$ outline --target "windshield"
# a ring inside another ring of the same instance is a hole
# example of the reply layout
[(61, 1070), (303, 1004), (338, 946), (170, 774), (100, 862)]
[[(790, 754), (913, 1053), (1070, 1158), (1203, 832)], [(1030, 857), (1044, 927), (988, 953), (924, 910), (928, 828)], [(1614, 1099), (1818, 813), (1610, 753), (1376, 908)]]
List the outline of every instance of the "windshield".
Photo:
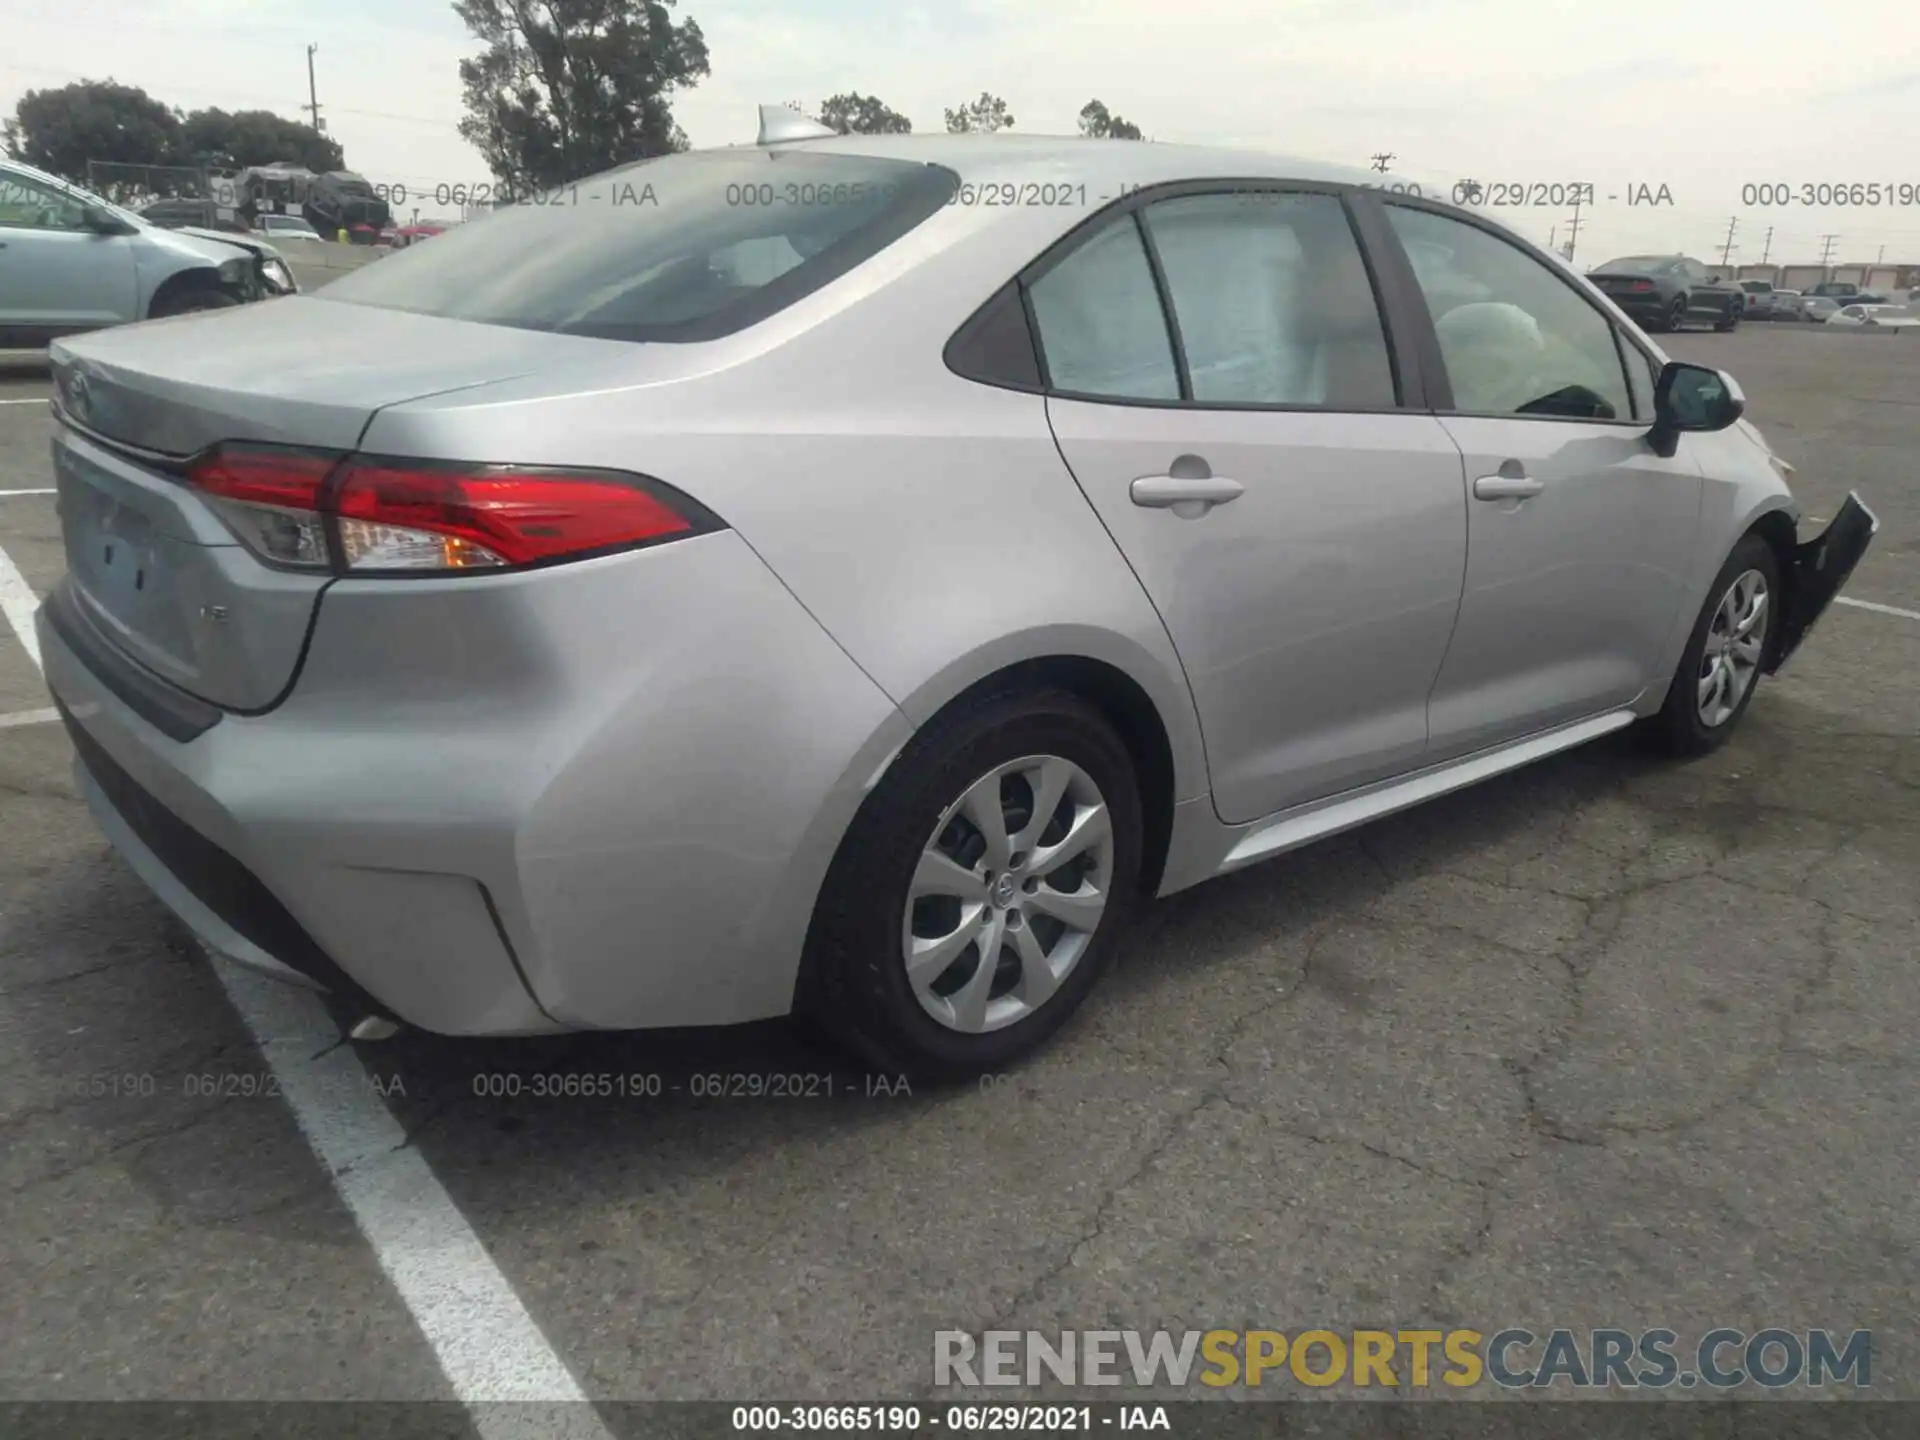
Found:
[(327, 285), (323, 299), (528, 329), (621, 340), (683, 342), (717, 338), (759, 322), (867, 260), (939, 209), (954, 191), (959, 177), (941, 167), (869, 156), (746, 148), (660, 157), (584, 180), (449, 229), (430, 246), (406, 249)]

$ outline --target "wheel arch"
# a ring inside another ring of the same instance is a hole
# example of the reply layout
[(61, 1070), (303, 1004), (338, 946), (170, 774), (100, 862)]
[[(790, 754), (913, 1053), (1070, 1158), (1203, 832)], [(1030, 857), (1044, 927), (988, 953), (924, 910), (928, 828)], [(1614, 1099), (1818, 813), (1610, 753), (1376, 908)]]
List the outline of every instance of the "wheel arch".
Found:
[(1141, 884), (1146, 894), (1154, 893), (1164, 872), (1173, 828), (1173, 814), (1179, 793), (1173, 738), (1152, 696), (1135, 677), (1113, 662), (1083, 654), (1053, 653), (1017, 660), (987, 673), (952, 695), (916, 727), (916, 731), (992, 692), (1065, 690), (1091, 705), (1115, 728), (1133, 762), (1143, 817)]
[(161, 306), (180, 294), (201, 290), (223, 290), (225, 286), (220, 270), (210, 263), (203, 265), (191, 265), (168, 274), (155, 288), (148, 298), (143, 319), (154, 318)]

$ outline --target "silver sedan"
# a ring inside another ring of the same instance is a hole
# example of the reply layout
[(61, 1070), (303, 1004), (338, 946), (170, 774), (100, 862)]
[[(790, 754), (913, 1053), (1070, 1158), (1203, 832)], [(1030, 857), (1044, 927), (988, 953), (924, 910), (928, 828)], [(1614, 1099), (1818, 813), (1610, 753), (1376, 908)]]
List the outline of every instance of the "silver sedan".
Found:
[(1048, 1037), (1089, 994), (1140, 904), (1629, 726), (1681, 755), (1721, 746), (1867, 547), (1873, 520), (1856, 501), (1812, 538), (1731, 377), (1673, 361), (1569, 266), (1480, 214), (1379, 187), (1381, 177), (1242, 152), (985, 136), (831, 136), (775, 111), (758, 146), (663, 157), (567, 186), (370, 265), (309, 297), (58, 343), (55, 456), (69, 571), (40, 614), (40, 639), (89, 805), (122, 856), (219, 956), (339, 991), (372, 1021), (464, 1035), (733, 1023), (804, 1011), (885, 1069), (948, 1078), (1004, 1065)]

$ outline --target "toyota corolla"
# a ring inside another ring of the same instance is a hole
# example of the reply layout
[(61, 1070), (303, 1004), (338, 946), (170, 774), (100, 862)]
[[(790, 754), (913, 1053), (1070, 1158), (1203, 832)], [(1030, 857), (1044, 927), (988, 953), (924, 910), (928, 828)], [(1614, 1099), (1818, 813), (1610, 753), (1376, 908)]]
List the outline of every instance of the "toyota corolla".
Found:
[(57, 477), (69, 572), (41, 610), (39, 636), (91, 810), (125, 859), (217, 955), (336, 991), (373, 1020), (462, 1035), (720, 1024), (806, 1011), (884, 1068), (947, 1077), (1003, 1065), (1053, 1033), (1093, 988), (1138, 904), (1629, 726), (1682, 755), (1720, 746), (1844, 581), (1874, 529), (1857, 499), (1806, 537), (1785, 479), (1729, 375), (1667, 360), (1607, 297), (1557, 259), (1481, 215), (1375, 187), (1381, 177), (1248, 153), (1000, 136), (834, 136), (771, 110), (759, 145), (662, 157), (561, 188), (282, 302), (61, 341), (54, 349)]

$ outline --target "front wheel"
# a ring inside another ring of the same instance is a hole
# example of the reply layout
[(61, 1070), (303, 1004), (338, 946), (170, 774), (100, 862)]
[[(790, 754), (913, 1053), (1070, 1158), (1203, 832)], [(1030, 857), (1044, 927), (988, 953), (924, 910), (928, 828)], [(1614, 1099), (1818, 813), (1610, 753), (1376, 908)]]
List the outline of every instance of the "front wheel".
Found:
[(1698, 756), (1724, 745), (1751, 702), (1781, 610), (1779, 566), (1773, 547), (1757, 535), (1747, 535), (1735, 547), (1713, 585), (1685, 649), (1662, 710), (1645, 722), (1645, 734), (1658, 748), (1676, 756)]
[(1675, 297), (1666, 310), (1659, 328), (1665, 332), (1676, 332), (1681, 330), (1688, 312), (1688, 303), (1685, 296)]
[(992, 694), (936, 721), (904, 751), (860, 810), (823, 886), (807, 941), (802, 1003), (815, 1019), (880, 1069), (936, 1082), (962, 1079), (1007, 1065), (1039, 1047), (1081, 1003), (1106, 966), (1135, 902), (1141, 862), (1141, 805), (1128, 749), (1100, 713), (1069, 692)]

